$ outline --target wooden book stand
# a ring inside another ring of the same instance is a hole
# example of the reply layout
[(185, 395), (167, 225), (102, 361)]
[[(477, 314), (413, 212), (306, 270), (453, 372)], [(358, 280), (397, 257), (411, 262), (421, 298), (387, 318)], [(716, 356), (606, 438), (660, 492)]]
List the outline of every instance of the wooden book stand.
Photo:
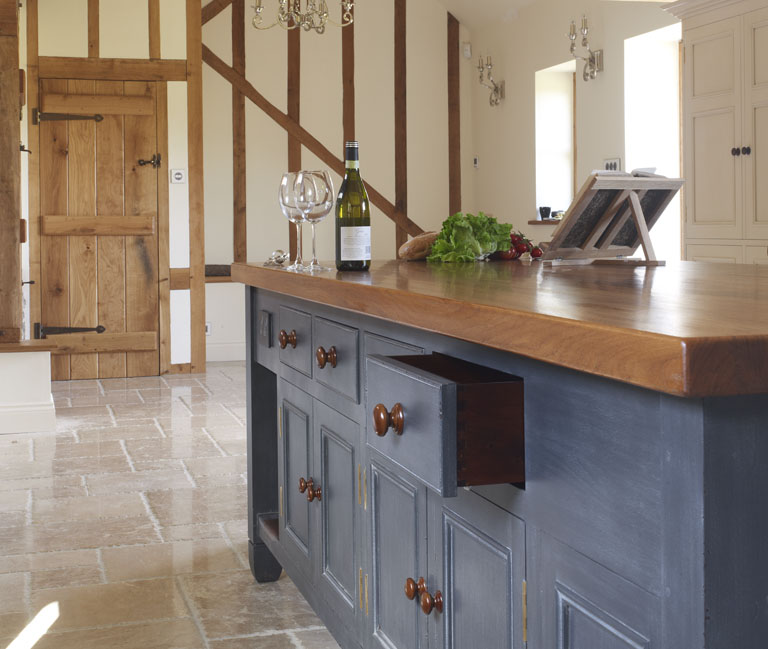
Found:
[[(580, 263), (615, 263), (654, 266), (665, 265), (657, 259), (648, 233), (685, 182), (680, 179), (671, 179), (660, 176), (645, 177), (593, 174), (587, 180), (575, 198), (542, 255), (542, 261)], [(640, 245), (643, 249), (645, 260), (628, 260)]]

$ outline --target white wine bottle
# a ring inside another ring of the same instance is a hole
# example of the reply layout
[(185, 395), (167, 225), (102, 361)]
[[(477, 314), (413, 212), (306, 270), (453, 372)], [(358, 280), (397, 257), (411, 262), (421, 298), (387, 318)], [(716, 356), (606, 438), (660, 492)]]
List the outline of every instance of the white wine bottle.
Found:
[(335, 223), (336, 229), (336, 268), (341, 271), (366, 271), (370, 268), (371, 252), (371, 224), (369, 199), (359, 171), (359, 145), (357, 141), (346, 142), (346, 172), (337, 198)]

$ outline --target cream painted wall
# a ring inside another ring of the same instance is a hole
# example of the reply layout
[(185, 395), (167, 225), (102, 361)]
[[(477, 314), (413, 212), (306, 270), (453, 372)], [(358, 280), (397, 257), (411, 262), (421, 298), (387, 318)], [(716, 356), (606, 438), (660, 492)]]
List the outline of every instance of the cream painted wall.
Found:
[(506, 80), (507, 98), (497, 109), (488, 107), (488, 92), (475, 81), (473, 85), (474, 103), (474, 136), (481, 167), (476, 176), (475, 194), (479, 209), (487, 211), (525, 231), (528, 220), (536, 217), (535, 147), (535, 72), (569, 60), (567, 32), (570, 20), (579, 20), (582, 11), (587, 13), (590, 24), (590, 40), (594, 49), (605, 49), (605, 71), (595, 80), (585, 83), (580, 79), (581, 65), (577, 75), (577, 144), (578, 150), (577, 185), (583, 181), (592, 169), (601, 167), (604, 157), (624, 157), (624, 39), (674, 23), (676, 19), (661, 9), (663, 3), (607, 2), (600, 0), (585, 0), (577, 4), (570, 0), (541, 0), (520, 10), (516, 18), (473, 33), (474, 52), (493, 56), (495, 78)]

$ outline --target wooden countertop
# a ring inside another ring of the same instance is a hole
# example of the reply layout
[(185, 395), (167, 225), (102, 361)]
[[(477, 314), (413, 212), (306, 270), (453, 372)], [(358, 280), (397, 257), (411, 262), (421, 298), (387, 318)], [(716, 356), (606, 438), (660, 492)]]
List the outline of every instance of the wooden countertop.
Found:
[(682, 262), (656, 268), (613, 266), (550, 266), (537, 262), (496, 262), (472, 264), (428, 264), (424, 262), (374, 261), (370, 273), (323, 273), (313, 276), (239, 262), (231, 267), (234, 281), (369, 315), (667, 393), (690, 397), (768, 393), (768, 266)]

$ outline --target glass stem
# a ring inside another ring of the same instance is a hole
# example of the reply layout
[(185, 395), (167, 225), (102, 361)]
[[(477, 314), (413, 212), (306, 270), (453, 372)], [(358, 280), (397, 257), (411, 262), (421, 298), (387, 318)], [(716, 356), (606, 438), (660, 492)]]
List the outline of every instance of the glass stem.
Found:
[(319, 264), (316, 253), (315, 234), (315, 223), (313, 222), (311, 223), (312, 231), (312, 259), (311, 266), (319, 266)]
[(300, 222), (296, 224), (297, 234), (297, 255), (296, 259), (294, 263), (297, 266), (303, 266), (303, 248), (302, 243), (303, 239), (302, 234), (302, 223)]

